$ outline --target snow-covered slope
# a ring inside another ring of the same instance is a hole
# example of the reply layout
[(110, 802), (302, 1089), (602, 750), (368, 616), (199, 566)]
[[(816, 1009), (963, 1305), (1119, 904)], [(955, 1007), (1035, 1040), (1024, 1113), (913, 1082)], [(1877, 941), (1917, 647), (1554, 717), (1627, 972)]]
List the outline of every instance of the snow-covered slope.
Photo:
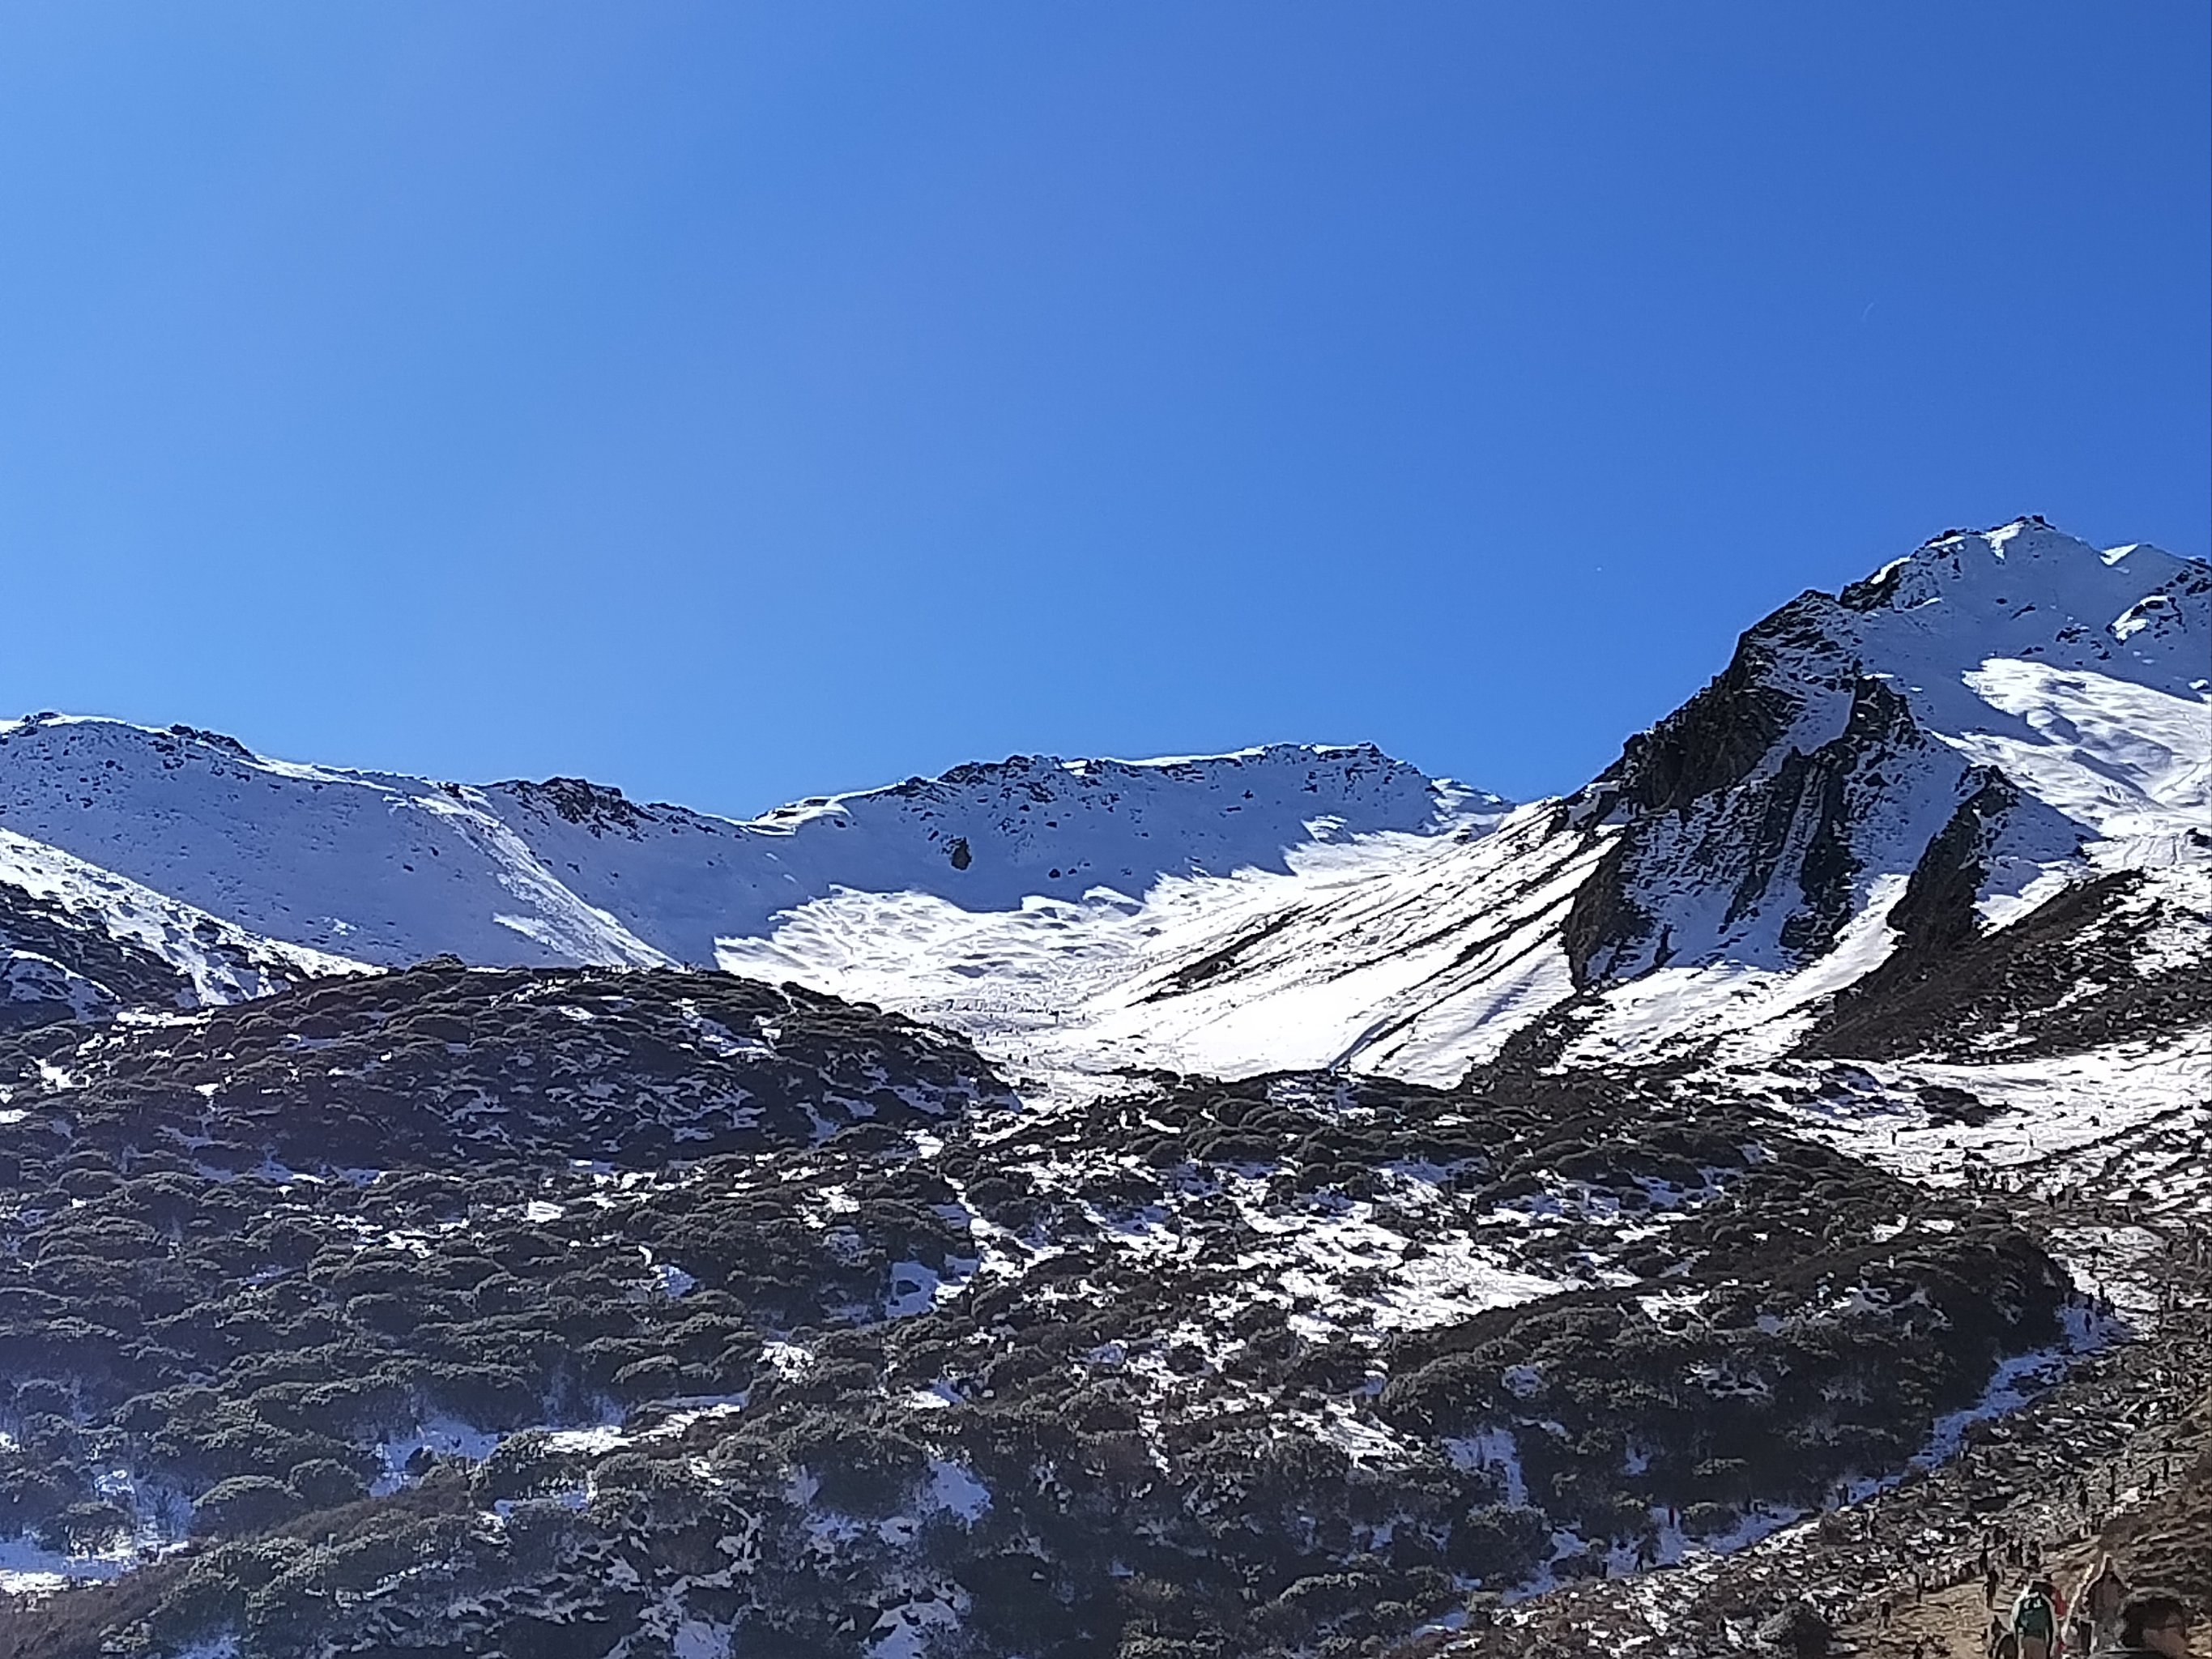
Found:
[(230, 738), (181, 727), (161, 732), (107, 720), (38, 716), (0, 728), (0, 827), (234, 923), (255, 935), (386, 967), (447, 951), (477, 962), (660, 964), (665, 957), (567, 890), (473, 792), (407, 777), (296, 765), (258, 757)]
[(499, 785), (471, 794), (584, 902), (617, 915), (656, 948), (684, 963), (713, 964), (718, 939), (766, 933), (781, 912), (839, 890), (923, 894), (972, 912), (1013, 911), (1031, 900), (1075, 902), (1098, 892), (1139, 898), (1161, 879), (1285, 869), (1288, 849), (1313, 842), (1389, 831), (1433, 831), (1495, 821), (1506, 803), (1427, 775), (1370, 747), (1273, 746), (1222, 756), (1137, 762), (1028, 757), (957, 767), (939, 777), (797, 803), (739, 823), (671, 808), (635, 806), (614, 793), (570, 781)]
[(843, 889), (927, 894), (978, 912), (1014, 908), (1032, 896), (1078, 902), (1097, 889), (1138, 897), (1161, 878), (1284, 868), (1287, 849), (1336, 836), (1461, 827), (1494, 819), (1504, 803), (1428, 777), (1369, 748), (1268, 747), (1218, 757), (1138, 763), (1020, 757), (872, 791), (812, 799), (744, 823), (627, 799), (617, 791), (568, 779), (477, 787), (272, 761), (217, 734), (46, 715), (0, 725), (0, 829), (226, 920), (257, 936), (387, 967), (446, 953), (488, 964), (712, 965), (718, 939), (765, 933), (781, 911)]
[(365, 971), (362, 964), (325, 952), (271, 942), (130, 880), (5, 830), (0, 830), (0, 1027), (53, 1016), (83, 1018), (128, 1003), (201, 1006), (262, 996), (307, 981)]
[(1718, 1040), (1755, 1055), (1781, 1052), (1827, 1016), (1837, 997), (1910, 948), (1915, 962), (2037, 911), (2088, 879), (2127, 870), (2131, 904), (2166, 943), (2142, 962), (2205, 961), (2212, 924), (2192, 874), (2212, 853), (2212, 571), (2146, 546), (2101, 551), (2030, 519), (1984, 533), (1948, 533), (1837, 596), (1807, 593), (1747, 633), (1727, 671), (1574, 797), (1521, 809), (1489, 838), (1389, 836), (1291, 855), (1290, 875), (1162, 884), (1142, 904), (1035, 904), (1018, 914), (984, 915), (922, 897), (849, 892), (808, 903), (763, 939), (726, 940), (722, 964), (884, 1002), (957, 1026), (1008, 1059), (1095, 1074), (1146, 1066), (1243, 1074), (1286, 1064), (1334, 1064), (1445, 1083), (1553, 1009), (1567, 1009), (1577, 1058), (1600, 1064)]
[(1560, 936), (1568, 907), (1595, 867), (1607, 833), (1560, 834), (1548, 804), (1441, 835), (1387, 834), (1294, 849), (1286, 871), (1162, 879), (1141, 903), (1101, 896), (1079, 902), (1035, 900), (1015, 910), (977, 914), (927, 894), (844, 892), (799, 908), (768, 938), (725, 939), (718, 958), (732, 972), (825, 987), (958, 1029), (992, 1052), (1047, 1080), (1158, 1069), (1235, 1077), (1281, 1066), (1346, 1066), (1425, 1082), (1449, 1082), (1574, 989)]

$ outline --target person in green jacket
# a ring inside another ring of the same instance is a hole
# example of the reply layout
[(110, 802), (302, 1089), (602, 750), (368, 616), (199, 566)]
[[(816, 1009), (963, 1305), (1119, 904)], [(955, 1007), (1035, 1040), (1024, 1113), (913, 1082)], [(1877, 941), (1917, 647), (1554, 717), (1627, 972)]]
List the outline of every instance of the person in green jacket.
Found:
[(2049, 1579), (2039, 1577), (2032, 1581), (2015, 1602), (2012, 1618), (2012, 1629), (2018, 1639), (2020, 1659), (2051, 1659), (2057, 1626), (2054, 1585)]

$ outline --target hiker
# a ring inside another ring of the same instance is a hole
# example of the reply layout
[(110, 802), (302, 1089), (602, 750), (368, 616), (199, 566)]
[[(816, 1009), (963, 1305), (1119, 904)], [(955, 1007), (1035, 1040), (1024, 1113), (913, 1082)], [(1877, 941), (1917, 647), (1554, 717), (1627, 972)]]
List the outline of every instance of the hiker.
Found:
[(1996, 1565), (1985, 1559), (1984, 1569), (1984, 1589), (1985, 1609), (1994, 1610), (1997, 1593), (2001, 1582), (2001, 1576)]
[(2054, 1644), (2058, 1629), (2058, 1619), (2054, 1603), (2055, 1588), (2047, 1578), (2038, 1577), (2032, 1581), (2015, 1602), (2012, 1617), (2012, 1631), (2018, 1640), (2019, 1659), (2052, 1659)]
[(2130, 1589), (2118, 1571), (2111, 1553), (2102, 1553), (2094, 1568), (2085, 1574), (2072, 1601), (2073, 1614), (2077, 1624), (2086, 1627), (2089, 1634), (2081, 1644), (2084, 1652), (2112, 1641), (2122, 1607)]
[(2176, 1593), (2160, 1589), (2144, 1589), (2127, 1596), (2118, 1613), (2119, 1647), (2115, 1650), (2118, 1659), (2193, 1659), (2190, 1638), (2193, 1620), (2187, 1603)]

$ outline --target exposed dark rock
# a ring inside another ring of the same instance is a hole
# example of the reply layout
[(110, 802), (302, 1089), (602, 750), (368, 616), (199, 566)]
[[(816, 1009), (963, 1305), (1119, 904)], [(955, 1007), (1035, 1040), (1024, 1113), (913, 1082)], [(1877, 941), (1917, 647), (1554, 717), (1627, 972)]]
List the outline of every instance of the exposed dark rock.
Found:
[(500, 786), (528, 803), (546, 805), (566, 821), (589, 828), (596, 835), (610, 829), (633, 832), (639, 824), (653, 820), (653, 811), (629, 801), (618, 787), (596, 784), (580, 778), (556, 776), (538, 783), (520, 781)]
[(1800, 1600), (1762, 1623), (1757, 1632), (1759, 1642), (1770, 1650), (1800, 1659), (1821, 1659), (1832, 1650), (1832, 1632), (1828, 1620), (1809, 1602)]
[(1626, 882), (1634, 844), (1624, 834), (1607, 847), (1590, 875), (1576, 891), (1562, 927), (1562, 945), (1568, 959), (1573, 983), (1578, 990), (1590, 989), (1598, 981), (1592, 965), (1604, 956), (1646, 936), (1654, 919), (1629, 896)]
[(177, 723), (167, 729), (171, 734), (222, 751), (233, 758), (251, 760), (254, 757), (252, 751), (240, 741), (226, 734)]
[[(169, 963), (142, 945), (114, 937), (97, 919), (79, 915), (57, 902), (35, 896), (19, 888), (0, 884), (0, 949), (14, 948), (45, 957), (94, 983), (120, 1002), (174, 1006), (180, 993), (190, 991), (189, 981)], [(66, 1018), (70, 1011), (64, 1006), (52, 1012), (52, 1018)]]
[(1799, 703), (1776, 671), (1775, 647), (1784, 643), (1801, 643), (1817, 634), (1807, 610), (1825, 596), (1808, 593), (1742, 635), (1728, 666), (1712, 682), (1649, 731), (1630, 738), (1620, 759), (1592, 785), (1600, 791), (1612, 785), (1625, 803), (1649, 813), (1681, 812), (1695, 801), (1743, 781), (1787, 732)]
[(1930, 841), (1908, 880), (1906, 890), (1887, 915), (1889, 925), (1898, 932), (1899, 957), (1939, 954), (1958, 949), (1978, 933), (1977, 900), (1988, 874), (1988, 849), (2005, 815), (2019, 804), (2019, 792), (1999, 774), (1984, 768), (1972, 775), (1978, 785), (1960, 805), (1942, 830)]
[(1722, 926), (1732, 926), (1773, 905), (1784, 908), (1778, 944), (1800, 963), (1829, 951), (1850, 913), (1857, 873), (1855, 835), (1882, 803), (1886, 770), (1927, 745), (1900, 697), (1878, 678), (1853, 678), (1843, 732), (1808, 752), (1782, 745), (1791, 700), (1755, 678), (1765, 661), (1747, 638), (1729, 674), (1631, 747), (1607, 781), (1593, 787), (1624, 821), (1618, 838), (1572, 902), (1563, 939), (1578, 988), (1605, 982), (1622, 965), (1663, 966), (1675, 943), (1659, 931), (1661, 909), (1636, 896), (1701, 889), (1729, 893)]
[[(1984, 1060), (2075, 1052), (2130, 1040), (2166, 1037), (2212, 1018), (2212, 981), (2199, 964), (2147, 963), (2142, 943), (2160, 921), (2153, 908), (2130, 907), (2143, 884), (2134, 872), (2120, 872), (2066, 889), (2000, 931), (1960, 933), (1968, 915), (1955, 896), (1964, 886), (1955, 864), (1948, 878), (1936, 865), (1917, 900), (1908, 890), (1903, 941), (1889, 960), (1842, 993), (1804, 1044), (1808, 1054), (1873, 1060), (1911, 1055)], [(1951, 841), (1954, 850), (1969, 841), (1964, 831)]]

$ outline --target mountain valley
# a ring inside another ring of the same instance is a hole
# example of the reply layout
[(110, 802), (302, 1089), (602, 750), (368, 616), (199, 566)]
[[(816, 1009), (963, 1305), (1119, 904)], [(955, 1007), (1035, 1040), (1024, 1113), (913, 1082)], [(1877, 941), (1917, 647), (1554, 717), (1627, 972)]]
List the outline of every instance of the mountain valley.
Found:
[[(1717, 678), (1570, 796), (1514, 804), (1358, 746), (1137, 762), (1021, 757), (729, 821), (572, 780), (471, 786), (271, 760), (218, 734), (40, 714), (0, 729), (0, 1654), (1133, 1659), (1753, 1651), (1805, 1625), (1900, 1656), (1870, 1609), (2002, 1517), (2067, 1547), (2109, 1533), (2212, 1597), (2186, 1538), (2212, 1460), (2212, 568), (2146, 547), (2100, 550), (2033, 520), (1940, 538), (1836, 595), (1806, 594), (1751, 628)], [(2112, 1498), (2075, 1513), (2016, 1469), (2023, 1425), (2048, 1420), (2112, 1473)]]

